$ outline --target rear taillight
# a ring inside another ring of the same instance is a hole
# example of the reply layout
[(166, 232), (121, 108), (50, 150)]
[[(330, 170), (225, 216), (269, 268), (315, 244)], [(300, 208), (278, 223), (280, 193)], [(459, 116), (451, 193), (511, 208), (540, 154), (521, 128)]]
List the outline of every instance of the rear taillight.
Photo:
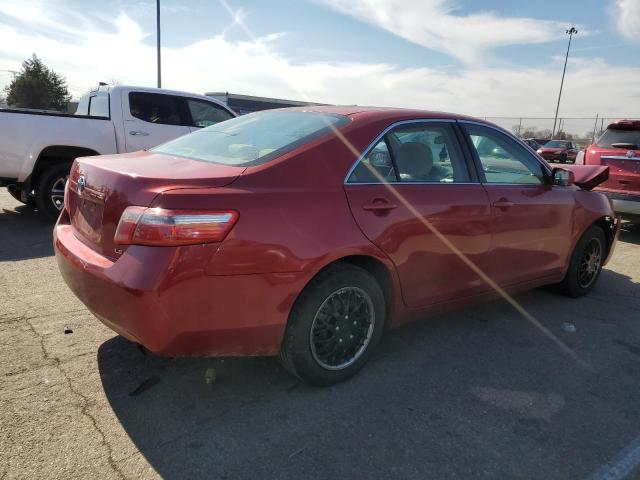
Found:
[(125, 245), (129, 244), (159, 246), (171, 246), (219, 242), (223, 240), (238, 220), (238, 212), (231, 210), (217, 211), (199, 210), (178, 210), (132, 206), (126, 208), (121, 217), (116, 230), (114, 243)]
[(63, 208), (67, 210), (68, 213), (69, 211), (69, 206), (68, 202), (69, 196), (69, 187), (70, 179), (68, 178), (65, 183), (63, 199)]

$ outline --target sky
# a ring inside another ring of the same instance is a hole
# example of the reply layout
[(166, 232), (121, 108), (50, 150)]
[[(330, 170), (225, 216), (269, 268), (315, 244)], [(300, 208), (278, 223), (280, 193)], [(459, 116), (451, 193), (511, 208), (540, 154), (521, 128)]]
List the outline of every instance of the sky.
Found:
[[(574, 25), (580, 32), (573, 38), (560, 111), (560, 116), (640, 117), (640, 0), (379, 0), (162, 0), (162, 87), (200, 93), (218, 91), (330, 103), (406, 107), (455, 112), (479, 116), (550, 117), (554, 115), (568, 39), (565, 30)], [(20, 70), (21, 61), (35, 53), (50, 67), (65, 76), (75, 98), (101, 81), (144, 86), (156, 86), (155, 1), (133, 0), (0, 0), (0, 86), (10, 80), (11, 74), (2, 70)]]

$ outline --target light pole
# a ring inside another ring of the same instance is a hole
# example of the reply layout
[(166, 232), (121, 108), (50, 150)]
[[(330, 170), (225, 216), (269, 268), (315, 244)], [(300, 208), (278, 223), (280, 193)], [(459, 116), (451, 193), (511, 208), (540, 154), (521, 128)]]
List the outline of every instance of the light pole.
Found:
[(157, 12), (157, 87), (161, 89), (161, 36), (160, 13), (160, 0), (156, 0)]
[(565, 60), (562, 77), (558, 99), (554, 121), (553, 129), (552, 134), (552, 140), (555, 135), (555, 131), (558, 114), (563, 85), (566, 69), (568, 57), (572, 39), (572, 35), (578, 33), (578, 31), (574, 26), (569, 29), (565, 31), (569, 36), (569, 40)]

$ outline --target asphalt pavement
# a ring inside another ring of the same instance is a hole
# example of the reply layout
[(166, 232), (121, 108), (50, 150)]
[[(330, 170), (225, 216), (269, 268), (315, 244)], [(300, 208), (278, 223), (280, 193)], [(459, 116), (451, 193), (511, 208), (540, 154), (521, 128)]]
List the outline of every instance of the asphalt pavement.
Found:
[(640, 425), (640, 226), (626, 225), (611, 263), (606, 267), (593, 292), (583, 299), (570, 299), (543, 288), (515, 297), (526, 309), (581, 359), (578, 363), (504, 302), (499, 301), (439, 316), (387, 333), (369, 364), (351, 381), (329, 388), (312, 388), (293, 379), (271, 358), (231, 359), (169, 359), (152, 356), (116, 335), (94, 318), (67, 288), (58, 273), (51, 245), (51, 225), (30, 207), (21, 205), (0, 189), (0, 478), (74, 478), (345, 479), (593, 479), (640, 478)]

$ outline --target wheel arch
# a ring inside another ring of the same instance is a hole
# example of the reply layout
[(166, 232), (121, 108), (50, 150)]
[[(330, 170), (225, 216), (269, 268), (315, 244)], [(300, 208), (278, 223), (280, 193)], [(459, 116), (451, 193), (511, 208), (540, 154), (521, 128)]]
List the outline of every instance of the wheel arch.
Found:
[[(617, 222), (620, 222), (616, 218), (609, 216), (602, 216), (596, 220), (590, 225), (585, 229), (585, 231), (592, 226), (597, 226), (602, 229), (605, 235), (606, 243), (606, 253), (604, 257), (607, 261), (610, 257), (611, 251), (614, 245), (616, 238), (616, 232)], [(584, 233), (582, 231), (581, 237)]]
[(384, 296), (386, 309), (385, 328), (389, 327), (397, 306), (396, 299), (399, 295), (397, 293), (399, 286), (395, 280), (394, 273), (391, 266), (375, 256), (363, 254), (349, 254), (333, 259), (321, 268), (312, 276), (303, 289), (303, 290), (319, 275), (331, 268), (334, 268), (343, 264), (347, 264), (359, 267), (365, 270), (373, 276), (380, 286)]
[(37, 158), (28, 181), (29, 187), (35, 187), (41, 174), (48, 168), (56, 164), (65, 163), (71, 164), (76, 158), (84, 156), (93, 156), (101, 154), (93, 149), (85, 147), (62, 145), (51, 145), (42, 149)]

